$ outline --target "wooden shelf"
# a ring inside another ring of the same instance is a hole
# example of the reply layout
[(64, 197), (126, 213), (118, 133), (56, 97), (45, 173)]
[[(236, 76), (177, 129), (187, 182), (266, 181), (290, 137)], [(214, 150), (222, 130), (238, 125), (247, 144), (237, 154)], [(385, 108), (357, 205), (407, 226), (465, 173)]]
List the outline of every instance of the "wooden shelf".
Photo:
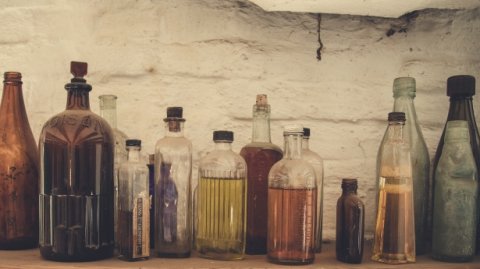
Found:
[[(180, 269), (187, 268), (287, 268), (287, 266), (278, 265), (267, 262), (265, 256), (247, 256), (243, 261), (218, 261), (199, 258), (195, 253), (190, 258), (178, 259), (169, 259), (153, 257), (146, 261), (128, 262), (120, 260), (116, 258), (92, 262), (72, 262), (68, 263), (48, 261), (41, 258), (38, 248), (33, 250), (9, 251), (0, 251), (0, 268), (7, 268), (11, 269), (22, 268), (35, 268), (39, 269), (64, 268), (68, 269), (79, 268), (94, 268), (98, 269), (121, 268), (149, 269), (172, 268)], [(476, 257), (474, 262), (468, 263), (445, 263), (434, 261), (428, 256), (424, 255), (417, 258), (417, 263), (413, 264), (397, 265), (390, 265), (372, 262), (369, 258), (370, 252), (370, 243), (367, 246), (363, 264), (355, 265), (342, 263), (337, 261), (335, 257), (334, 244), (324, 244), (324, 251), (316, 256), (314, 264), (306, 266), (298, 266), (298, 268), (346, 269), (349, 268), (399, 268), (415, 268), (442, 269), (446, 268), (465, 269), (480, 269), (480, 256)]]

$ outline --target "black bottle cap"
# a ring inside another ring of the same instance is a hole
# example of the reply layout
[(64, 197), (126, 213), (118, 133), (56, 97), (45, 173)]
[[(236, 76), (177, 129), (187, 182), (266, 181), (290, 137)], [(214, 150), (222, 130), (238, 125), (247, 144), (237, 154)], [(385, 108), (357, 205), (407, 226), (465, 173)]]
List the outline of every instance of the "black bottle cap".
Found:
[(126, 142), (126, 146), (141, 146), (141, 140), (137, 139), (127, 139)]
[(467, 75), (458, 75), (456, 76), (452, 76), (448, 78), (447, 83), (447, 96), (471, 96), (475, 95), (475, 79), (473, 76)]
[(183, 114), (183, 108), (181, 107), (168, 107), (167, 110), (167, 117), (169, 117), (182, 118)]
[(234, 139), (234, 133), (230, 131), (221, 130), (219, 131), (214, 131), (213, 134), (213, 140), (216, 141), (225, 141), (232, 142)]
[(404, 112), (390, 112), (388, 115), (388, 121), (401, 121), (405, 122), (406, 119), (405, 114)]
[(310, 137), (310, 128), (303, 128), (303, 136), (306, 137)]

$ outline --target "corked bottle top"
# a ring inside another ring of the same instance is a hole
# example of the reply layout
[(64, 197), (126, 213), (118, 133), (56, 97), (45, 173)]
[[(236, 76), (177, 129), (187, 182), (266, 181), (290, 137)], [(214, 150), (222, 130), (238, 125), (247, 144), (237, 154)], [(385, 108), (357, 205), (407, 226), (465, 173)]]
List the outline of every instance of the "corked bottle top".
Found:
[(388, 121), (396, 121), (405, 122), (406, 120), (405, 113), (403, 112), (390, 112), (388, 115)]
[(87, 84), (85, 79), (84, 78), (85, 74), (86, 76), (88, 72), (88, 64), (85, 62), (81, 62), (71, 61), (70, 67), (70, 71), (73, 76), (75, 76), (71, 79), (71, 83), (68, 83), (65, 87), (66, 90), (85, 90), (89, 91), (92, 89), (91, 85)]
[(234, 138), (234, 134), (232, 131), (220, 130), (218, 131), (214, 131), (213, 134), (213, 139), (216, 143), (218, 141), (229, 142), (233, 142)]
[(455, 75), (457, 76), (452, 76), (448, 78), (447, 83), (447, 96), (453, 97), (458, 96), (471, 96), (475, 95), (475, 79), (473, 76), (467, 75)]
[(259, 106), (266, 106), (268, 105), (268, 101), (267, 96), (266, 94), (257, 94), (256, 99), (256, 105)]

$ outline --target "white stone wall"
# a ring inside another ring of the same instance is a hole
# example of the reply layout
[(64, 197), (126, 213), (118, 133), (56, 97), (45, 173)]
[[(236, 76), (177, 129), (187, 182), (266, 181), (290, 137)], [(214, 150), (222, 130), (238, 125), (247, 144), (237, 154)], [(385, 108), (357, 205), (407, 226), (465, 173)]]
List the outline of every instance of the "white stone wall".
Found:
[[(64, 109), (66, 100), (64, 85), (70, 80), (69, 67), (70, 59), (89, 62), (88, 82), (92, 84), (91, 109), (98, 113), (98, 95), (115, 93), (118, 97), (118, 127), (130, 136), (143, 139), (145, 153), (152, 153), (156, 140), (163, 136), (163, 120), (167, 106), (183, 106), (186, 121), (186, 134), (193, 142), (196, 160), (212, 148), (212, 130), (229, 129), (235, 132), (234, 150), (238, 152), (251, 139), (251, 110), (257, 93), (267, 93), (272, 107), (272, 141), (278, 145), (283, 145), (282, 126), (289, 123), (300, 123), (312, 128), (311, 147), (325, 158), (325, 191), (324, 238), (334, 239), (335, 207), (340, 191), (341, 177), (358, 177), (360, 186), (359, 194), (367, 206), (367, 230), (371, 233), (373, 226), (375, 160), (378, 146), (386, 126), (386, 115), (393, 108), (392, 81), (397, 76), (414, 76), (417, 80), (417, 112), (432, 158), (447, 114), (449, 100), (445, 95), (446, 77), (457, 74), (471, 74), (480, 79), (480, 10), (460, 11), (423, 11), (412, 21), (333, 15), (323, 15), (321, 34), (324, 45), (322, 62), (316, 60), (317, 39), (316, 16), (312, 14), (267, 13), (246, 1), (202, 0), (129, 1), (125, 0), (81, 1), (47, 0), (2, 0), (0, 14), (0, 71), (21, 71), (24, 78), (24, 96), (31, 125), (37, 140), (43, 124), (48, 118)], [(480, 113), (478, 95), (474, 100), (476, 112)], [(387, 38), (386, 32), (392, 28), (398, 31)]]

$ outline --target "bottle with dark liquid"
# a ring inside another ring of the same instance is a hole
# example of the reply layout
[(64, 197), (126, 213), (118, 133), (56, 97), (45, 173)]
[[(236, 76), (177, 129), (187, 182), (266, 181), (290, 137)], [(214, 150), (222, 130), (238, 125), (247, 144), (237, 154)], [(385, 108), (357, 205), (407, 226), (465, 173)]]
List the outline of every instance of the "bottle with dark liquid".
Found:
[(153, 154), (149, 154), (149, 160), (147, 165), (149, 173), (149, 186), (150, 208), (150, 248), (152, 249), (154, 248), (154, 244), (155, 238), (154, 239), (155, 223), (155, 196), (154, 191), (155, 187), (154, 172), (154, 165), (155, 155)]
[(28, 120), (23, 99), (21, 74), (17, 72), (5, 72), (4, 77), (4, 83), (3, 94), (0, 109), (0, 165), (0, 197), (1, 201), (0, 208), (0, 249), (22, 249), (38, 247), (38, 150)]
[(477, 169), (473, 155), (469, 139), (469, 129), (466, 121), (455, 120), (447, 122), (444, 145), (440, 159), (435, 172), (436, 184), (435, 183), (433, 222), (432, 251), (432, 257), (438, 260), (450, 262), (465, 262), (473, 260), (475, 252), (476, 228), (477, 218), (478, 182)]
[(165, 137), (159, 140), (156, 145), (155, 156), (156, 183), (155, 194), (156, 203), (155, 219), (156, 223), (155, 228), (155, 251), (158, 256), (163, 257), (189, 257), (191, 252), (192, 230), (192, 221), (191, 182), (192, 160), (192, 145), (190, 141), (183, 136), (184, 128), (183, 107), (169, 107), (167, 110), (167, 117), (164, 119), (166, 132)]
[(247, 164), (247, 217), (246, 254), (266, 254), (267, 220), (267, 207), (268, 201), (267, 197), (268, 191), (268, 174), (272, 166), (282, 158), (283, 154), (280, 148), (271, 143), (270, 132), (270, 106), (267, 101), (267, 96), (260, 93), (257, 97), (256, 103), (253, 107), (253, 125), (252, 142), (243, 147), (240, 154), (245, 160)]
[[(458, 120), (463, 120), (467, 121), (470, 135), (470, 142), (475, 162), (477, 166), (477, 171), (479, 171), (480, 165), (480, 138), (475, 118), (473, 106), (473, 97), (475, 94), (475, 80), (474, 76), (462, 75), (449, 77), (447, 81), (447, 94), (450, 98), (450, 104), (447, 121)], [(433, 163), (433, 171), (436, 171), (443, 150), (446, 125), (446, 123), (443, 132), (439, 142)], [(436, 175), (433, 173), (431, 182), (432, 188), (435, 188), (436, 180)], [(477, 253), (480, 249), (480, 233), (477, 233), (477, 248)], [(431, 224), (427, 233), (427, 237), (432, 235)], [(431, 217), (433, 214), (433, 208), (431, 206), (428, 213)], [(478, 222), (477, 230), (480, 230), (480, 222)], [(436, 197), (432, 197), (432, 201), (434, 201)]]
[(337, 260), (347, 263), (357, 264), (362, 262), (364, 239), (364, 218), (365, 212), (364, 205), (357, 195), (357, 179), (342, 179), (342, 194), (337, 203), (336, 230), (336, 254)]
[(267, 246), (267, 256), (269, 260), (274, 263), (285, 264), (306, 264), (313, 263), (315, 256), (315, 237), (317, 197), (317, 185), (314, 169), (308, 162), (302, 159), (302, 150), (303, 126), (293, 125), (285, 127), (284, 134), (285, 142), (284, 157), (271, 168), (269, 175), (268, 204), (268, 223)]
[(379, 173), (378, 187), (376, 223), (372, 260), (390, 264), (411, 263), (415, 262), (415, 237), (412, 172), (409, 145), (405, 143), (403, 136), (403, 127), (405, 123), (405, 113), (401, 112), (391, 112), (388, 116), (389, 124), (385, 135), (386, 139), (381, 154)]
[(150, 252), (150, 246), (149, 242), (150, 238), (150, 210), (150, 201), (148, 179), (148, 169), (140, 154), (141, 146), (141, 140), (133, 139), (128, 139), (126, 142), (127, 153), (127, 161), (122, 163), (119, 168), (119, 172), (118, 215), (119, 219), (118, 230), (118, 238), (119, 258), (131, 261), (148, 259)]
[(39, 241), (41, 255), (46, 259), (62, 261), (84, 261), (112, 257), (114, 245), (113, 237), (114, 217), (114, 182), (113, 178), (114, 138), (112, 130), (106, 121), (99, 116), (90, 111), (89, 94), (91, 87), (83, 77), (87, 74), (87, 63), (71, 62), (71, 71), (74, 77), (65, 87), (68, 92), (66, 110), (47, 121), (42, 130), (39, 141), (40, 161), (40, 229)]
[(236, 260), (243, 259), (245, 250), (246, 193), (246, 164), (243, 158), (232, 151), (231, 144), (233, 141), (233, 132), (229, 131), (215, 131), (213, 134), (213, 139), (215, 143), (215, 149), (200, 160), (199, 169), (199, 177), (197, 191), (197, 204), (195, 240), (196, 249), (201, 257), (223, 260)]

